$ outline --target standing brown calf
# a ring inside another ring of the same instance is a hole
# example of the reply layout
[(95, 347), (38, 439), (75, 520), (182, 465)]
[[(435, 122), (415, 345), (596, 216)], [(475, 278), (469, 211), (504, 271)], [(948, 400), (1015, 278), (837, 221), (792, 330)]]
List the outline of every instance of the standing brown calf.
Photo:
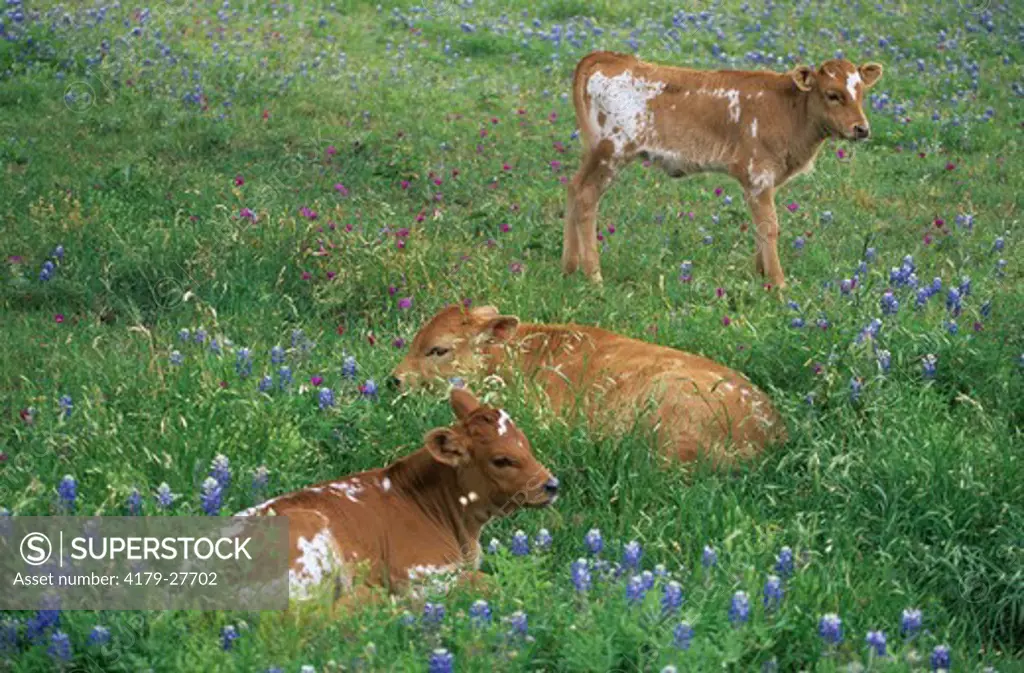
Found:
[(865, 140), (871, 131), (862, 106), (865, 92), (882, 76), (882, 65), (870, 63), (857, 67), (845, 59), (828, 60), (816, 70), (804, 65), (784, 74), (765, 71), (705, 71), (646, 63), (628, 55), (595, 51), (579, 61), (573, 79), (573, 99), (584, 150), (581, 167), (569, 185), (563, 244), (563, 271), (569, 275), (581, 267), (590, 280), (601, 281), (596, 224), (598, 203), (619, 169), (637, 157), (653, 160), (673, 178), (710, 171), (728, 174), (741, 183), (755, 222), (756, 269), (780, 289), (786, 285), (777, 250), (779, 228), (774, 201), (775, 191), (794, 176), (811, 169), (824, 140), (831, 135), (853, 140)]

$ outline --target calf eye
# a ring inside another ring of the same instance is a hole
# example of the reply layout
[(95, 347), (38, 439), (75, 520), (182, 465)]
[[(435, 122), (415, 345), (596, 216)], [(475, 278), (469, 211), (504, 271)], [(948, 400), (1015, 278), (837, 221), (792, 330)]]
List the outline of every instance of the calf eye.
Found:
[(834, 92), (828, 92), (827, 97), (830, 102), (834, 102), (838, 103), (842, 102), (843, 98), (842, 94)]
[(500, 468), (504, 468), (511, 467), (515, 466), (515, 462), (511, 458), (505, 457), (498, 457), (491, 460), (493, 466)]
[(436, 346), (428, 350), (426, 356), (442, 356), (448, 353), (451, 349), (446, 347)]

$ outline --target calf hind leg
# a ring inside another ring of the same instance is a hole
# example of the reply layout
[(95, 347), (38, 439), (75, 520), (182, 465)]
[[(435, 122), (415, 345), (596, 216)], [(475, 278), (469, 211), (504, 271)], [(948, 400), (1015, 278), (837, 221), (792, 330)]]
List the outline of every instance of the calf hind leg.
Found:
[(601, 282), (601, 275), (596, 223), (598, 205), (602, 195), (614, 177), (613, 146), (609, 141), (604, 141), (587, 153), (579, 170), (569, 184), (563, 245), (563, 271), (567, 274), (572, 273), (581, 265), (585, 275), (594, 282)]

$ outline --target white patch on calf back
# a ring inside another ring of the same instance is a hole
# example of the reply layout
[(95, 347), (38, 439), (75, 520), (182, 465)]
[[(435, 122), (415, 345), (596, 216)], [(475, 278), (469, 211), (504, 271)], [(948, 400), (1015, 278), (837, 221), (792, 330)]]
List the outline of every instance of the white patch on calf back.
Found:
[[(593, 129), (597, 130), (600, 138), (612, 140), (616, 154), (621, 154), (626, 144), (639, 142), (653, 125), (653, 115), (648, 106), (648, 102), (660, 94), (666, 86), (664, 82), (652, 82), (635, 76), (628, 70), (611, 78), (600, 72), (593, 73), (587, 82), (587, 92), (590, 102), (590, 122)], [(603, 126), (598, 123), (598, 118), (602, 112), (605, 117)]]
[(503, 409), (499, 411), (498, 428), (498, 434), (503, 437), (508, 431), (508, 426), (512, 424), (512, 421), (509, 415)]
[(330, 490), (337, 494), (346, 496), (351, 502), (360, 502), (357, 497), (363, 490), (363, 487), (357, 483), (358, 479), (353, 479), (352, 482), (346, 481), (333, 483), (329, 485)]
[(847, 76), (846, 87), (850, 94), (851, 98), (856, 99), (857, 93), (857, 86), (862, 82), (858, 70), (853, 70), (855, 71)]
[(308, 540), (300, 535), (296, 544), (299, 554), (289, 572), (289, 593), (291, 598), (301, 600), (309, 598), (315, 588), (342, 568), (342, 560), (337, 550), (335, 541), (329, 530), (324, 528)]
[(740, 100), (740, 92), (736, 89), (728, 89), (720, 88), (712, 90), (703, 87), (698, 90), (698, 93), (707, 95), (716, 98), (723, 98), (728, 99), (728, 115), (731, 122), (738, 123), (740, 120), (741, 113)]

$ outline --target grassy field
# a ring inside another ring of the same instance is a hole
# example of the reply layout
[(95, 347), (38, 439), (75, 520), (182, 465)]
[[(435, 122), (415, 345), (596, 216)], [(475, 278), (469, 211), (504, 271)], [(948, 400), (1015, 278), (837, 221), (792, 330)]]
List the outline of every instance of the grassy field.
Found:
[[(384, 463), (417, 447), (426, 430), (452, 421), (445, 399), (395, 395), (381, 385), (420, 324), (447, 303), (492, 304), (527, 321), (577, 321), (708, 356), (739, 369), (772, 394), (785, 416), (792, 441), (732, 477), (655, 466), (646, 436), (602, 437), (550, 419), (502, 388), (476, 390), (507, 407), (565, 486), (557, 507), (501, 520), (484, 532), (502, 543), (483, 566), (497, 581), (488, 624), (471, 618), (468, 592), (435, 598), (447, 611), (437, 625), (403, 603), (330, 620), (317, 615), (157, 612), (0, 612), (0, 671), (175, 671), (426, 670), (434, 648), (447, 648), (458, 671), (859, 670), (932, 670), (948, 645), (954, 670), (1024, 671), (1024, 280), (1021, 250), (1024, 6), (1008, 0), (749, 3), (480, 0), (431, 4), (196, 2), (25, 4), (9, 0), (0, 19), (0, 500), (5, 515), (48, 515), (67, 510), (72, 476), (76, 514), (202, 515), (201, 486), (218, 454), (227, 457), (234, 478), (219, 512), (224, 516), (274, 494)], [(869, 144), (828, 143), (813, 172), (780, 191), (781, 257), (791, 287), (781, 301), (753, 272), (753, 241), (738, 185), (716, 176), (676, 182), (639, 163), (623, 173), (601, 204), (603, 288), (560, 275), (564, 186), (581, 154), (568, 89), (579, 57), (601, 47), (698, 67), (786, 69), (798, 60), (817, 63), (836, 54), (886, 67), (866, 106), (875, 133)], [(614, 572), (630, 540), (644, 549), (638, 568)], [(820, 619), (833, 612), (843, 620), (841, 643), (820, 634)], [(571, 564), (591, 557), (591, 587), (579, 592)], [(335, 406), (320, 409), (314, 376), (336, 393)], [(683, 605), (662, 604), (670, 578), (682, 585)], [(886, 656), (875, 655), (865, 638), (878, 629), (887, 637)], [(584, 538), (595, 527), (605, 542), (596, 564)], [(770, 575), (780, 575), (781, 603), (763, 601)], [(922, 626), (901, 633), (904, 610), (920, 609)], [(521, 528), (534, 549), (512, 554), (512, 536)], [(747, 620), (730, 607), (741, 590), (750, 597)], [(359, 363), (354, 377), (341, 372), (346, 355)], [(551, 548), (535, 544), (540, 529), (551, 531)], [(177, 497), (161, 505), (161, 483)]]

